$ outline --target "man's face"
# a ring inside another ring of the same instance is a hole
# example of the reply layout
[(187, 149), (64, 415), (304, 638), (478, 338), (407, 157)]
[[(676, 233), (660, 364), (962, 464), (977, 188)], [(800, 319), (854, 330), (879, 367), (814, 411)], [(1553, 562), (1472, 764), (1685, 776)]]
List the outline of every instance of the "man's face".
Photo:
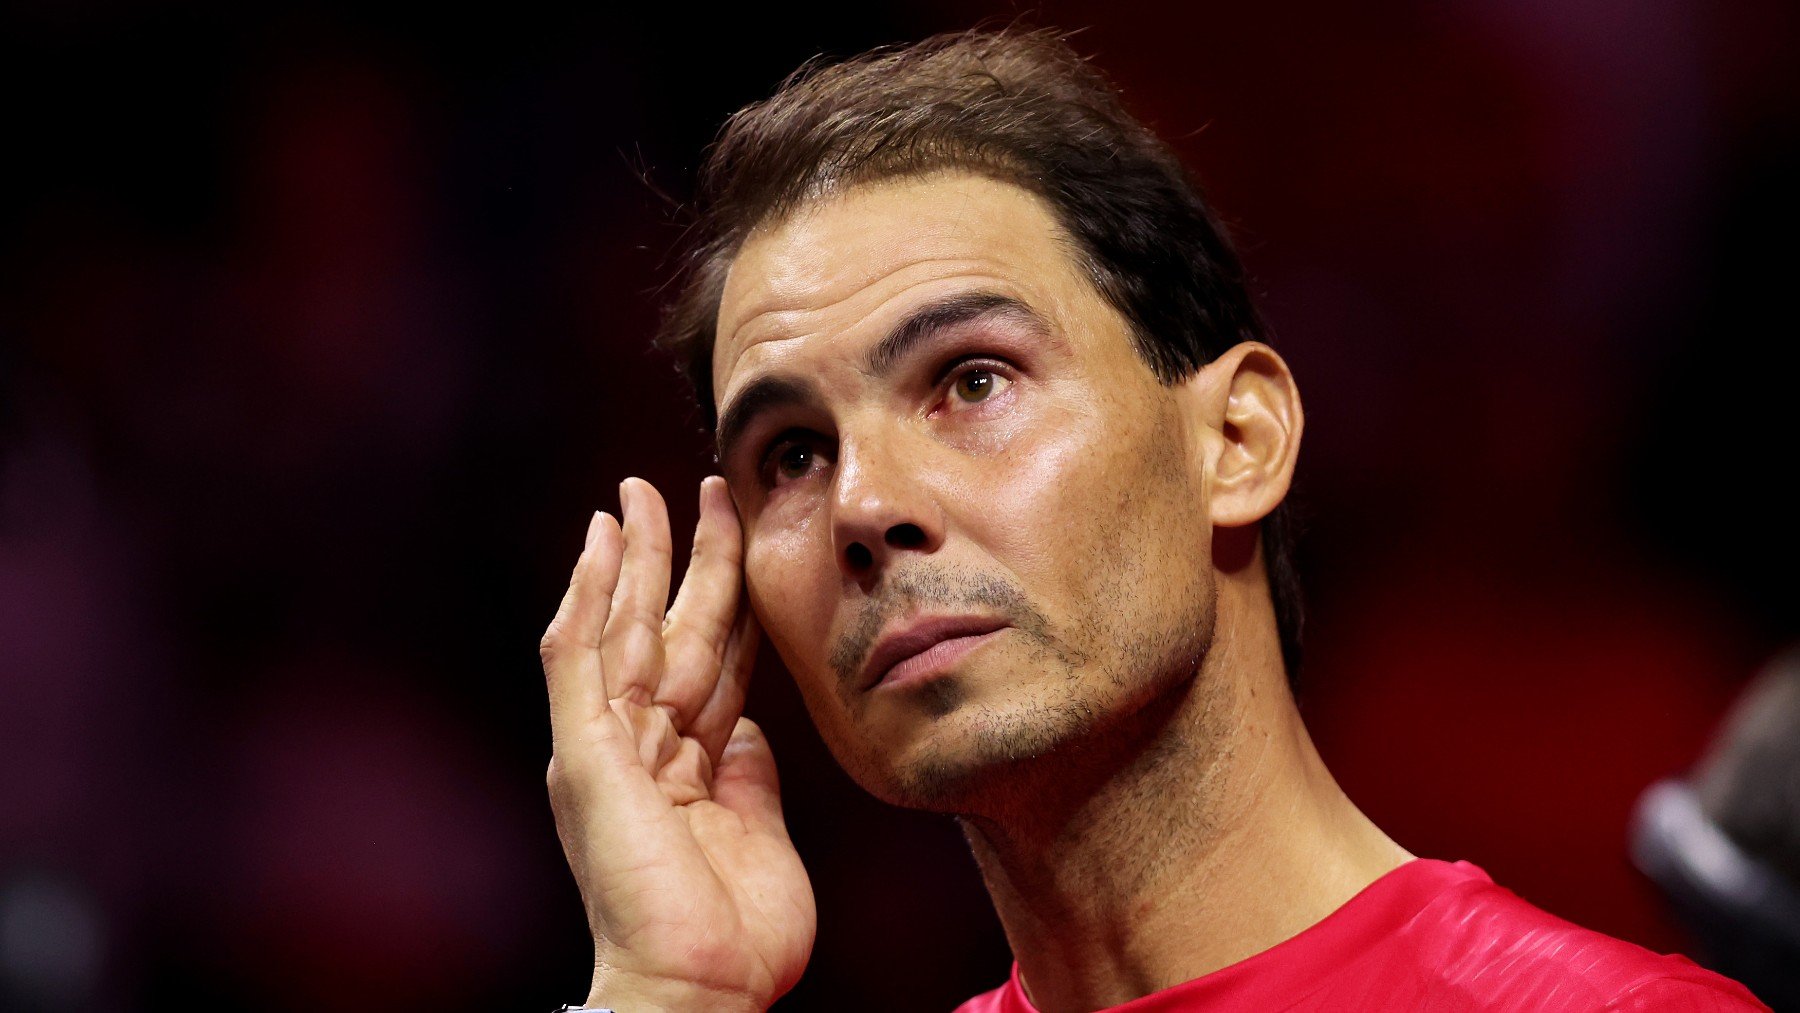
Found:
[(1196, 672), (1211, 640), (1214, 589), (1200, 425), (1181, 386), (1161, 385), (1132, 346), (1127, 321), (1093, 288), (1045, 204), (1026, 190), (966, 173), (941, 174), (859, 187), (815, 202), (749, 238), (732, 265), (721, 304), (713, 370), (721, 417), (721, 462), (744, 524), (746, 581), (753, 610), (796, 680), (826, 743), (849, 773), (874, 794), (900, 804), (967, 812), (1011, 765), (1105, 731)]

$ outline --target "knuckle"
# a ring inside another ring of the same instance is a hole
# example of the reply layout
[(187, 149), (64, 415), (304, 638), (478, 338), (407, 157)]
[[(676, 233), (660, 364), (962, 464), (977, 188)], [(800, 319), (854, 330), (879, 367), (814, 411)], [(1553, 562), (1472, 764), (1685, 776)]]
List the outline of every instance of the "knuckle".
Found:
[(660, 609), (654, 604), (647, 602), (634, 602), (630, 612), (630, 617), (636, 625), (647, 633), (657, 634), (659, 640), (663, 622), (663, 616)]
[(554, 755), (546, 767), (544, 780), (546, 788), (553, 805), (560, 807), (567, 801), (576, 797), (585, 781), (580, 775), (579, 768), (573, 768), (561, 755)]
[(562, 639), (562, 632), (559, 624), (553, 622), (541, 637), (538, 647), (540, 659), (544, 664), (549, 665), (561, 651)]
[(679, 655), (685, 656), (698, 650), (702, 653), (717, 653), (710, 650), (710, 644), (715, 638), (715, 629), (703, 619), (684, 617), (665, 621), (663, 632), (666, 653), (671, 657)]

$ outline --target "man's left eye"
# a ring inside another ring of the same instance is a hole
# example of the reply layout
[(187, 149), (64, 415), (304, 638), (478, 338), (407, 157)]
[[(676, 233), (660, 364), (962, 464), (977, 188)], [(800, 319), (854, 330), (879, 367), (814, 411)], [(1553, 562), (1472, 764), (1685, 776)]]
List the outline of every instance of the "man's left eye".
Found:
[(976, 404), (991, 398), (1005, 388), (1011, 381), (998, 373), (984, 369), (971, 369), (959, 375), (952, 384), (951, 392), (954, 400), (963, 404)]

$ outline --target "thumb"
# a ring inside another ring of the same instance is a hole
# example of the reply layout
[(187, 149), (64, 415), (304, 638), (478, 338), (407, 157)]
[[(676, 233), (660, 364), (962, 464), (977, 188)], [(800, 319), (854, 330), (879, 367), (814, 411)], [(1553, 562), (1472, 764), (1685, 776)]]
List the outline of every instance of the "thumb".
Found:
[(772, 751), (760, 728), (751, 719), (739, 717), (714, 772), (713, 799), (740, 817), (751, 831), (788, 839), (779, 794), (778, 776)]

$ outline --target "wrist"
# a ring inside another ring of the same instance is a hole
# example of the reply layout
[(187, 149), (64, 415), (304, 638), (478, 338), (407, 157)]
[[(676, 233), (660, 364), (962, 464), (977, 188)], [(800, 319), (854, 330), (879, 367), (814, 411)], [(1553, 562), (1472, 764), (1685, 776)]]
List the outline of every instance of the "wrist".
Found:
[(768, 1004), (757, 1002), (743, 994), (713, 989), (691, 982), (650, 978), (607, 967), (597, 969), (584, 1007), (597, 1010), (609, 1009), (619, 1013), (730, 1013), (764, 1013)]

